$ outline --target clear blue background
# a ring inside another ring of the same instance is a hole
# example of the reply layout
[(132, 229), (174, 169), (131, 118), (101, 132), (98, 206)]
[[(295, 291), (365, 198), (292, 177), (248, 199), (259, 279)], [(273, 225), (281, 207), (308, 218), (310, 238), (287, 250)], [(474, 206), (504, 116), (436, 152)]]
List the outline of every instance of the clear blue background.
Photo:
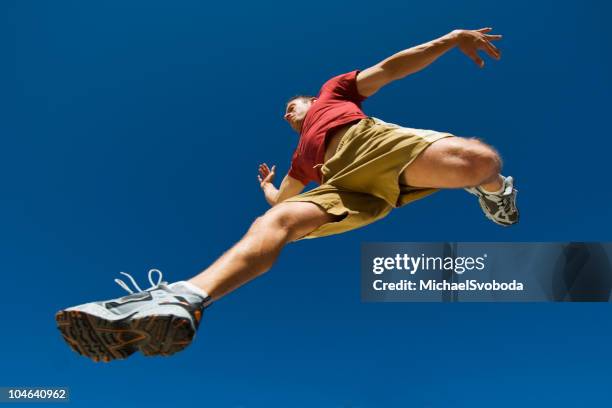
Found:
[[(612, 8), (604, 1), (331, 2), (118, 1), (3, 1), (0, 7), (0, 107), (0, 181), (0, 256), (3, 280), (0, 350), (0, 385), (70, 385), (74, 406), (176, 405), (186, 403), (217, 407), (538, 406), (592, 406), (609, 404), (612, 330), (609, 305), (545, 304), (361, 304), (359, 296), (359, 246), (362, 241), (527, 241), (610, 240), (612, 213), (609, 179), (611, 64), (608, 18)], [(272, 271), (216, 303), (208, 312), (193, 347), (174, 357), (147, 359), (139, 355), (113, 364), (95, 364), (72, 353), (62, 341), (52, 318), (57, 309), (91, 300), (116, 297), (124, 293), (111, 280), (126, 270), (144, 282), (147, 268), (160, 267), (170, 281), (188, 278), (209, 264), (244, 233), (252, 220), (267, 209), (255, 176), (259, 162), (275, 163), (283, 176), (298, 138), (281, 119), (286, 98), (297, 93), (314, 93), (331, 76), (370, 65), (399, 50), (433, 39), (455, 28), (480, 28), (488, 25), (503, 35), (503, 58), (481, 70), (455, 49), (426, 70), (389, 86), (363, 105), (368, 114), (412, 127), (429, 128), (482, 138), (501, 150), (506, 172), (518, 180), (522, 224), (505, 230), (485, 220), (473, 197), (462, 191), (445, 191), (397, 211), (378, 223), (348, 234), (289, 245)]]

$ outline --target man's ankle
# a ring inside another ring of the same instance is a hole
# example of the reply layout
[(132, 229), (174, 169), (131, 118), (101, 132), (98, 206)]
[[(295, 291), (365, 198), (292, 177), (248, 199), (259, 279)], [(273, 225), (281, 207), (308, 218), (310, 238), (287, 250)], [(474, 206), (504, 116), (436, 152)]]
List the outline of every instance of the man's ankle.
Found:
[(480, 184), (479, 189), (488, 194), (490, 194), (497, 195), (502, 193), (504, 188), (504, 180), (503, 176), (499, 175), (498, 175), (497, 179), (491, 182)]
[(178, 281), (169, 285), (170, 288), (184, 291), (188, 293), (194, 294), (201, 297), (205, 299), (209, 297), (209, 294), (205, 291), (192, 283), (188, 281)]

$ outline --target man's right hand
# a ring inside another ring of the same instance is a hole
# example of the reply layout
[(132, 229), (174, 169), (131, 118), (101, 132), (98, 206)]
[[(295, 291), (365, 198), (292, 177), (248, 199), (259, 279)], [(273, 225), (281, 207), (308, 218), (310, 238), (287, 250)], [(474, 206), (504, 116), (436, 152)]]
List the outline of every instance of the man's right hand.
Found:
[(275, 165), (273, 165), (271, 169), (270, 169), (266, 163), (262, 163), (264, 164), (260, 164), (259, 169), (258, 181), (260, 182), (260, 187), (263, 189), (267, 183), (273, 183), (275, 175)]
[(259, 171), (258, 180), (259, 182), (267, 202), (272, 206), (298, 194), (306, 187), (298, 180), (293, 178), (287, 174), (284, 178), (278, 190), (275, 188), (273, 183), (275, 175), (275, 165), (270, 169), (266, 163), (264, 163), (259, 166)]

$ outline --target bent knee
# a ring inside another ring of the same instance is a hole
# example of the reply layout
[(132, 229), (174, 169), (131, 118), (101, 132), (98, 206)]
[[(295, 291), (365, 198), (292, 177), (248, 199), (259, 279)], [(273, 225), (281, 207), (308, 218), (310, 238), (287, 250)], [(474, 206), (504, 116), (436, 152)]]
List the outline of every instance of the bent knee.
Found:
[(478, 185), (498, 175), (501, 170), (501, 158), (495, 149), (476, 139), (461, 139), (452, 154), (456, 155), (459, 163), (458, 170), (463, 177), (466, 185)]

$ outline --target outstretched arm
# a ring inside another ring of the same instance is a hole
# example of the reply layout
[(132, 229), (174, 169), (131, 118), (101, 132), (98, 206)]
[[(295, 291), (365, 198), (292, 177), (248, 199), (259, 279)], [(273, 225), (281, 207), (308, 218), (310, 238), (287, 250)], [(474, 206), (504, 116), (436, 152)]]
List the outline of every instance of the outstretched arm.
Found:
[(290, 197), (292, 197), (300, 193), (305, 187), (301, 182), (287, 175), (284, 178), (279, 189), (276, 189), (273, 184), (275, 173), (275, 165), (270, 169), (266, 163), (259, 165), (259, 172), (258, 179), (267, 202), (272, 206), (273, 206), (281, 202)]
[(385, 85), (393, 81), (422, 70), (452, 48), (457, 47), (480, 67), (484, 67), (484, 62), (478, 55), (478, 50), (483, 50), (492, 58), (499, 59), (501, 55), (498, 49), (491, 42), (501, 39), (502, 35), (492, 35), (488, 34), (493, 28), (483, 28), (478, 30), (455, 30), (441, 37), (423, 44), (398, 52), (375, 65), (359, 73), (357, 77), (357, 90), (363, 96), (368, 97), (372, 95)]

